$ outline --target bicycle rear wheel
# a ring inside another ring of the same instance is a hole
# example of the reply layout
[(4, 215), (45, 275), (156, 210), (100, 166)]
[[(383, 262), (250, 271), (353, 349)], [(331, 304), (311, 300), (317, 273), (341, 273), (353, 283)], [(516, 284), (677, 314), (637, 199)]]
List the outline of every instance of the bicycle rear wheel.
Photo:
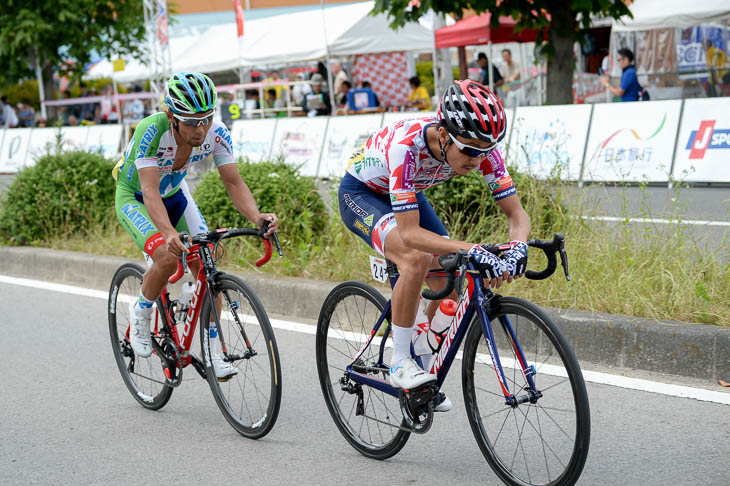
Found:
[[(316, 340), (316, 357), (319, 378), (326, 404), (339, 430), (353, 447), (367, 457), (378, 459), (386, 459), (400, 452), (411, 434), (401, 429), (405, 424), (397, 398), (367, 386), (360, 385), (349, 380), (345, 375), (345, 370), (369, 337), (386, 304), (386, 300), (377, 290), (361, 282), (351, 281), (340, 284), (331, 291), (323, 304), (318, 321)], [(376, 337), (359, 361), (359, 369), (384, 380), (388, 379), (388, 371), (373, 369), (378, 364), (379, 352), (379, 341)], [(391, 348), (386, 348), (387, 356), (384, 360), (388, 362)], [(381, 326), (380, 331), (385, 329), (387, 321)]]
[(490, 466), (505, 483), (512, 485), (572, 485), (578, 480), (587, 458), (590, 436), (590, 417), (589, 404), (582, 373), (576, 358), (559, 330), (546, 314), (532, 304), (521, 299), (498, 297), (490, 316), (494, 341), (500, 357), (507, 385), (513, 394), (527, 396), (529, 386), (508, 331), (511, 327), (527, 361), (527, 366), (533, 365), (535, 369), (534, 380), (535, 388), (543, 394), (533, 402), (529, 401), (513, 406), (506, 403), (482, 330), (478, 316), (474, 318), (465, 343), (462, 372), (464, 397), (469, 421), (478, 444)]
[(108, 304), (108, 319), (111, 342), (116, 362), (125, 384), (134, 398), (145, 408), (156, 410), (162, 408), (169, 400), (174, 389), (166, 384), (166, 378), (163, 371), (163, 362), (155, 351), (147, 358), (141, 358), (135, 355), (128, 340), (128, 329), (130, 325), (129, 304), (138, 298), (144, 271), (141, 266), (131, 263), (125, 263), (115, 272), (110, 289)]
[[(256, 439), (263, 437), (272, 429), (278, 416), (281, 400), (281, 369), (277, 345), (269, 319), (259, 299), (248, 285), (236, 276), (221, 274), (217, 277), (214, 287), (215, 297), (222, 303), (217, 343), (212, 350), (210, 335), (210, 323), (214, 321), (210, 298), (206, 296), (201, 313), (201, 346), (208, 382), (220, 410), (234, 429), (246, 437)], [(224, 382), (219, 381), (211, 361), (211, 353), (230, 357), (230, 362), (238, 371), (236, 375)], [(206, 320), (202, 316), (210, 316)]]

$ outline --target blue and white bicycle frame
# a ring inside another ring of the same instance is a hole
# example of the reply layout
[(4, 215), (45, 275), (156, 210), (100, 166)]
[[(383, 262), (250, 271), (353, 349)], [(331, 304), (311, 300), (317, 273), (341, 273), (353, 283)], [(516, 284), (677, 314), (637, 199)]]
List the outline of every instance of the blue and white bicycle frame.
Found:
[[(529, 386), (526, 394), (514, 396), (519, 390), (511, 392), (506, 379), (494, 338), (491, 322), (486, 310), (486, 303), (494, 296), (489, 289), (486, 297), (483, 289), (483, 277), (470, 261), (466, 268), (465, 282), (467, 287), (460, 296), (456, 313), (447, 332), (444, 336), (429, 371), (437, 376), (436, 386), (440, 389), (446, 377), (467, 332), (475, 312), (478, 314), (481, 327), (497, 378), (500, 383), (507, 404), (514, 405), (539, 398), (542, 394), (536, 389), (534, 379), (535, 366), (528, 364), (508, 317), (500, 316), (499, 321), (509, 339), (522, 372)], [(363, 355), (372, 342), (391, 310), (391, 301), (388, 301), (374, 328), (363, 346), (346, 369), (347, 376), (354, 382), (371, 387), (398, 398), (401, 390), (390, 385), (389, 381), (356, 371), (352, 367)], [(389, 326), (379, 343), (378, 367), (387, 368), (383, 360), (386, 342), (391, 330)], [(445, 274), (443, 269), (429, 271), (428, 278), (443, 278)], [(399, 274), (389, 274), (391, 286), (395, 285)], [(411, 344), (411, 353), (422, 367), (421, 361), (415, 355)]]

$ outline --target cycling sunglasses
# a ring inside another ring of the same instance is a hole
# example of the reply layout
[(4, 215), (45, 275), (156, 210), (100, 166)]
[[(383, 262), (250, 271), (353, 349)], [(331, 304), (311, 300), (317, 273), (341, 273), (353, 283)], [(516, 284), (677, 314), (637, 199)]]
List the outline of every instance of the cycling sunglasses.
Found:
[(173, 113), (173, 117), (180, 121), (183, 125), (194, 128), (201, 126), (206, 126), (212, 123), (213, 117), (213, 113), (201, 118), (195, 117), (186, 117), (177, 115)]
[(463, 143), (458, 140), (450, 133), (448, 133), (452, 141), (457, 147), (463, 155), (473, 158), (482, 157), (486, 156), (492, 151), (496, 148), (497, 144), (495, 144), (490, 147), (485, 149), (481, 148), (474, 147)]

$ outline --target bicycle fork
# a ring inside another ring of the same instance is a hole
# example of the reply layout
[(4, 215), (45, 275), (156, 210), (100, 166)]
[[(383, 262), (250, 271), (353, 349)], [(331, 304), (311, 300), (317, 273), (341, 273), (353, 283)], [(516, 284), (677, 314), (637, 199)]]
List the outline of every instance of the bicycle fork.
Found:
[[(523, 375), (529, 388), (510, 392), (496, 345), (490, 319), (483, 305), (477, 307), (479, 314), (482, 331), (490, 356), (493, 367), (505, 398), (505, 404), (515, 409), (518, 405), (529, 402), (535, 404), (542, 396), (542, 392), (536, 388), (534, 378), (536, 371), (534, 364), (528, 364), (508, 317), (504, 315), (498, 318), (514, 352)], [(526, 393), (519, 394), (522, 390)]]

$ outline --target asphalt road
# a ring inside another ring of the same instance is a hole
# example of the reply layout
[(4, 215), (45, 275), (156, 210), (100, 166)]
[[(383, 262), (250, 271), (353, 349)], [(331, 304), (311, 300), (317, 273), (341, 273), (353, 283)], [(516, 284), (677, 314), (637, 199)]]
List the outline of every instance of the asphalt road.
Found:
[[(256, 484), (500, 484), (480, 454), (467, 421), (457, 373), (453, 373), (444, 386), (454, 403), (453, 411), (438, 416), (429, 434), (413, 437), (395, 458), (382, 462), (366, 459), (349, 446), (341, 436), (325, 408), (316, 374), (313, 335), (276, 329), (283, 374), (283, 400), (278, 421), (271, 434), (256, 442), (235, 433), (219, 412), (206, 383), (191, 370), (186, 370), (186, 381), (174, 392), (171, 401), (159, 412), (150, 412), (137, 404), (124, 386), (113, 358), (108, 331), (105, 300), (0, 283), (0, 411), (0, 484), (213, 484), (221, 482)], [(592, 414), (592, 436), (589, 458), (579, 485), (727, 485), (730, 450), (730, 406), (588, 383)]]

